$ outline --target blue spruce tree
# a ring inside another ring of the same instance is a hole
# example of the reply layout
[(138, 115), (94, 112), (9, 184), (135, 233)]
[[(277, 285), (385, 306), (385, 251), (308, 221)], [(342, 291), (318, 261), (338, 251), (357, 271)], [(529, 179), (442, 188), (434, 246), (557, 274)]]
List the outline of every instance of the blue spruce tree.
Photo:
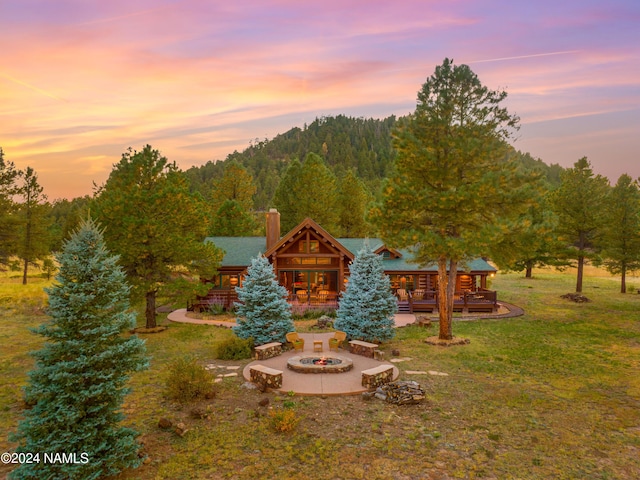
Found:
[[(109, 254), (97, 225), (89, 220), (83, 223), (65, 244), (62, 253), (56, 256), (60, 266), (56, 285), (48, 290), (50, 320), (32, 331), (47, 338), (43, 348), (33, 354), (37, 363), (29, 375), (29, 382), (25, 390), (25, 401), (34, 407), (27, 410), (12, 440), (20, 442), (16, 452), (40, 453), (39, 462), (23, 464), (9, 474), (11, 479), (94, 479), (116, 474), (125, 468), (140, 466), (138, 433), (120, 425), (124, 417), (121, 411), (123, 400), (129, 389), (125, 387), (130, 373), (148, 368), (148, 361), (143, 341), (136, 337), (122, 334), (135, 325), (135, 314), (129, 312), (129, 290), (124, 273), (117, 263), (118, 257)], [(49, 455), (55, 453), (76, 456), (63, 462), (51, 463), (51, 457), (44, 458), (45, 451)]]
[(277, 282), (272, 266), (264, 256), (260, 255), (252, 261), (242, 287), (236, 288), (240, 302), (235, 305), (238, 314), (237, 325), (233, 331), (241, 338), (253, 338), (256, 345), (261, 345), (272, 342), (286, 342), (285, 334), (294, 330), (294, 325), (292, 320), (290, 307), (286, 299), (288, 294), (287, 290)]
[(397, 302), (391, 291), (389, 277), (384, 272), (381, 257), (372, 251), (366, 242), (364, 246), (357, 254), (350, 268), (349, 282), (346, 289), (341, 298), (334, 327), (338, 330), (346, 332), (349, 338), (372, 342), (384, 341), (394, 337), (394, 316), (397, 310)]

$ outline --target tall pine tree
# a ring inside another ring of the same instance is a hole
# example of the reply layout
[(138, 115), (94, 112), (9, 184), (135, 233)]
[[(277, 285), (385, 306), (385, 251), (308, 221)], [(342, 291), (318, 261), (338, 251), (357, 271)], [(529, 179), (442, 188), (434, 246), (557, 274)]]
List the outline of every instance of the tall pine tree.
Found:
[(42, 349), (34, 354), (37, 366), (29, 373), (29, 383), (25, 390), (26, 401), (35, 406), (25, 412), (25, 419), (20, 423), (14, 439), (20, 442), (17, 452), (77, 453), (76, 462), (47, 463), (42, 457), (39, 463), (24, 463), (11, 473), (11, 479), (93, 479), (116, 474), (123, 469), (138, 466), (141, 461), (138, 455), (137, 432), (121, 425), (123, 419), (122, 406), (130, 373), (147, 368), (148, 363), (143, 342), (135, 336), (121, 335), (135, 325), (134, 314), (129, 311), (129, 287), (115, 257), (108, 252), (101, 233), (95, 224), (88, 220), (80, 226), (57, 257), (60, 267), (56, 285), (48, 290), (50, 321), (33, 330), (47, 339)]
[(602, 249), (601, 256), (605, 259), (601, 262), (610, 273), (621, 275), (621, 293), (626, 293), (626, 279), (627, 273), (640, 270), (640, 186), (628, 174), (622, 174), (616, 184), (609, 193), (605, 204), (607, 221), (603, 225), (602, 234), (597, 240)]
[(370, 196), (364, 183), (356, 175), (353, 169), (349, 169), (339, 180), (338, 197), (338, 202), (339, 218), (338, 222), (340, 235), (344, 237), (366, 237), (369, 233), (369, 226), (365, 219), (365, 215), (367, 204), (370, 200)]
[(18, 193), (22, 198), (22, 202), (18, 204), (17, 213), (19, 220), (17, 254), (23, 264), (23, 278), (22, 283), (26, 285), (29, 266), (39, 267), (38, 260), (42, 260), (50, 254), (49, 244), (50, 240), (49, 227), (50, 223), (49, 214), (51, 208), (43, 191), (43, 187), (38, 182), (38, 177), (36, 173), (30, 166), (22, 174), (23, 185), (18, 189)]
[(260, 256), (252, 260), (242, 286), (235, 288), (241, 303), (236, 303), (236, 310), (238, 315), (237, 324), (234, 328), (234, 332), (241, 338), (253, 338), (256, 345), (261, 345), (272, 342), (286, 342), (285, 335), (295, 329), (292, 319), (290, 307), (287, 301), (288, 291), (277, 282), (272, 266), (266, 257)]
[(185, 277), (192, 277), (198, 274), (212, 276), (216, 269), (202, 267), (215, 265), (222, 256), (212, 243), (203, 244), (208, 227), (207, 208), (201, 196), (190, 192), (186, 180), (175, 164), (147, 144), (140, 153), (130, 149), (122, 155), (121, 161), (115, 165), (106, 183), (98, 189), (91, 211), (105, 227), (105, 239), (109, 248), (120, 256), (120, 262), (137, 293), (144, 295), (146, 302), (146, 328), (156, 328), (156, 298), (159, 292), (178, 279), (177, 272), (183, 273)]
[(319, 155), (310, 152), (301, 165), (297, 160), (292, 161), (275, 193), (273, 201), (275, 207), (280, 211), (282, 220), (282, 230), (286, 232), (293, 228), (307, 217), (311, 218), (328, 231), (338, 231), (337, 184), (335, 176)]
[(608, 179), (600, 175), (595, 175), (587, 158), (583, 157), (575, 163), (573, 168), (565, 170), (561, 175), (562, 184), (552, 193), (551, 203), (559, 219), (556, 232), (559, 239), (566, 244), (566, 257), (577, 261), (576, 293), (582, 293), (584, 264), (590, 258), (595, 258), (594, 249), (594, 241), (601, 231), (606, 220), (604, 208), (609, 188)]
[(17, 240), (18, 220), (16, 214), (17, 206), (13, 200), (13, 196), (17, 193), (18, 189), (16, 182), (21, 173), (15, 166), (13, 162), (5, 160), (3, 150), (0, 146), (0, 271), (11, 265), (12, 261), (12, 257), (16, 252), (18, 242)]
[(217, 211), (211, 223), (209, 234), (212, 236), (231, 236), (235, 237), (246, 236), (250, 236), (256, 232), (257, 227), (253, 216), (247, 211), (243, 209), (241, 204), (235, 200), (225, 200)]
[(565, 245), (558, 240), (556, 233), (558, 218), (549, 206), (548, 195), (540, 195), (536, 203), (530, 206), (528, 210), (520, 215), (521, 222), (512, 229), (509, 235), (503, 237), (501, 241), (494, 244), (490, 250), (490, 257), (500, 268), (505, 270), (520, 271), (525, 270), (525, 278), (533, 278), (533, 269), (548, 266), (554, 266), (560, 268), (571, 265), (562, 255)]
[(389, 277), (385, 275), (381, 256), (373, 252), (367, 243), (357, 254), (350, 268), (350, 275), (346, 290), (342, 296), (334, 325), (335, 329), (345, 331), (349, 338), (372, 342), (384, 341), (394, 337), (394, 316), (397, 310), (397, 301), (392, 293)]
[(231, 161), (225, 165), (223, 176), (212, 181), (210, 194), (213, 210), (217, 211), (225, 201), (230, 200), (236, 201), (243, 210), (248, 213), (253, 210), (253, 197), (256, 192), (256, 187), (252, 176), (246, 168), (235, 161)]
[(469, 258), (486, 255), (494, 244), (514, 229), (518, 213), (525, 210), (531, 198), (530, 178), (506, 158), (506, 141), (518, 124), (518, 117), (510, 114), (501, 104), (507, 92), (488, 90), (467, 65), (454, 66), (452, 60), (446, 58), (418, 93), (418, 101), (415, 112), (399, 121), (394, 132), (394, 145), (397, 151), (396, 169), (384, 189), (382, 202), (379, 208), (374, 209), (371, 216), (378, 226), (383, 239), (389, 247), (412, 247), (416, 262), (423, 266), (436, 260), (438, 267), (439, 340), (452, 340), (452, 318), (457, 271)]

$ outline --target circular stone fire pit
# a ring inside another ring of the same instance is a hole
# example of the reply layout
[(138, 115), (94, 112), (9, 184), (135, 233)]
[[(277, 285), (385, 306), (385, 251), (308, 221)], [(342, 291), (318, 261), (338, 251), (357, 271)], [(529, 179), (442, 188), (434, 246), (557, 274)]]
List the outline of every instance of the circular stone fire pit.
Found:
[(287, 367), (291, 370), (301, 373), (343, 373), (353, 369), (353, 361), (349, 358), (337, 355), (319, 355), (315, 355), (295, 356), (290, 358), (287, 362)]

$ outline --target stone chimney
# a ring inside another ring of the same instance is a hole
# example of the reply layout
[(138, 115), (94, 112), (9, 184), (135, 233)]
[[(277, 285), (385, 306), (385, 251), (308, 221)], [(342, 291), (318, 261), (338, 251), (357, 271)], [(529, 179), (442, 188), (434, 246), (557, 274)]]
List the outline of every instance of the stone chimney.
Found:
[(279, 242), (280, 238), (280, 214), (275, 208), (271, 208), (266, 214), (266, 248), (267, 250)]

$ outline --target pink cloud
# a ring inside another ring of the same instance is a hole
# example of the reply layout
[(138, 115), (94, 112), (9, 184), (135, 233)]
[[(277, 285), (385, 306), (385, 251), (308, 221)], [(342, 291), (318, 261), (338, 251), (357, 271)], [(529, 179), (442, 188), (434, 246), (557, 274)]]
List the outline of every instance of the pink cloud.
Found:
[[(21, 12), (19, 7), (0, 32), (0, 43), (13, 46), (0, 51), (0, 122), (3, 126), (1, 142), (6, 154), (22, 166), (33, 161), (52, 190), (61, 181), (65, 192), (91, 185), (90, 177), (105, 178), (109, 168), (126, 148), (150, 143), (184, 166), (218, 158), (247, 145), (250, 138), (272, 136), (324, 114), (374, 115), (405, 114), (415, 107), (416, 92), (445, 56), (468, 63), (489, 88), (507, 88), (509, 106), (527, 123), (586, 117), (595, 113), (623, 111), (638, 103), (640, 39), (628, 26), (634, 17), (629, 7), (608, 6), (609, 14), (598, 21), (593, 11), (577, 2), (530, 5), (511, 4), (498, 11), (483, 2), (385, 1), (330, 0), (322, 4), (285, 0), (266, 3), (257, 1), (213, 2), (208, 0), (83, 2), (63, 0), (53, 3), (35, 1)], [(590, 26), (609, 32), (602, 41), (589, 38)]]

